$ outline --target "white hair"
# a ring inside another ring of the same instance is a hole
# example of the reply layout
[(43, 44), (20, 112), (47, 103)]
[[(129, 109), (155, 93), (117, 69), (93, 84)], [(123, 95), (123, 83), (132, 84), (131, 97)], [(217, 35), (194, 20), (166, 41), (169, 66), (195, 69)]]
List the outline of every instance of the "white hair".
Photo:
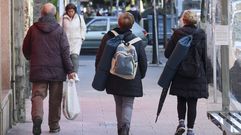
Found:
[(49, 14), (54, 15), (56, 14), (56, 7), (51, 3), (47, 3), (43, 5), (41, 9), (41, 16), (45, 16)]

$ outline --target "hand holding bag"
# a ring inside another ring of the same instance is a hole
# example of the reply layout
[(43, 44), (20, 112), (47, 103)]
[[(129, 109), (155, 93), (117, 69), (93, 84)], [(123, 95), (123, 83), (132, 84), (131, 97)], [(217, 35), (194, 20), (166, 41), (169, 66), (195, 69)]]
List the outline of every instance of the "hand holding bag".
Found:
[(65, 84), (64, 85), (63, 102), (63, 113), (66, 118), (66, 119), (70, 120), (74, 120), (78, 115), (80, 112), (80, 106), (78, 97), (77, 93), (76, 88), (75, 80), (67, 80)]

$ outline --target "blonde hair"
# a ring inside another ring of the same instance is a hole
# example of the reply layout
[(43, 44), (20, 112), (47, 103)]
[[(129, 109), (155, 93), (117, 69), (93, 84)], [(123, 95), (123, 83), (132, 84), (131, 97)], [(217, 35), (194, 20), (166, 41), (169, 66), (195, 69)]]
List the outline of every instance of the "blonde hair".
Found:
[[(127, 12), (123, 12), (125, 13), (121, 13), (119, 16), (118, 23), (121, 28), (126, 28), (124, 29), (128, 28), (126, 29), (131, 29), (134, 23), (134, 17), (131, 13)], [(120, 19), (124, 19), (124, 21), (120, 21)]]
[(190, 25), (197, 24), (197, 15), (195, 13), (190, 10), (185, 10), (182, 16), (182, 20), (184, 24), (189, 24)]

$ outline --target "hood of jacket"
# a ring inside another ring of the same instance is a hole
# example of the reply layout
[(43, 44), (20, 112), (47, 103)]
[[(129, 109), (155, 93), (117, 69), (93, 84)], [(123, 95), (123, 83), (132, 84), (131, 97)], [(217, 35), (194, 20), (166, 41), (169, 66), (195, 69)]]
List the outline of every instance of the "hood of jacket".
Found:
[(39, 18), (38, 22), (37, 22), (34, 24), (37, 28), (38, 29), (43, 32), (45, 33), (49, 33), (57, 29), (58, 26), (59, 28), (59, 25), (56, 20), (54, 16), (52, 15), (47, 15), (45, 16), (44, 16), (40, 18)]

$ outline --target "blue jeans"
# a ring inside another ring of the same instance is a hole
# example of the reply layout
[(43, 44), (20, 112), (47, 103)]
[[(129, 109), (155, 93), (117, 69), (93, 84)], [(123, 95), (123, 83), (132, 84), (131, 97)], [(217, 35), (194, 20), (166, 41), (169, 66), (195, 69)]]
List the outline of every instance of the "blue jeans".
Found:
[(116, 110), (117, 124), (118, 129), (120, 129), (124, 126), (130, 127), (131, 120), (132, 116), (133, 106), (134, 101), (134, 97), (126, 97), (114, 95), (115, 102), (116, 106)]

